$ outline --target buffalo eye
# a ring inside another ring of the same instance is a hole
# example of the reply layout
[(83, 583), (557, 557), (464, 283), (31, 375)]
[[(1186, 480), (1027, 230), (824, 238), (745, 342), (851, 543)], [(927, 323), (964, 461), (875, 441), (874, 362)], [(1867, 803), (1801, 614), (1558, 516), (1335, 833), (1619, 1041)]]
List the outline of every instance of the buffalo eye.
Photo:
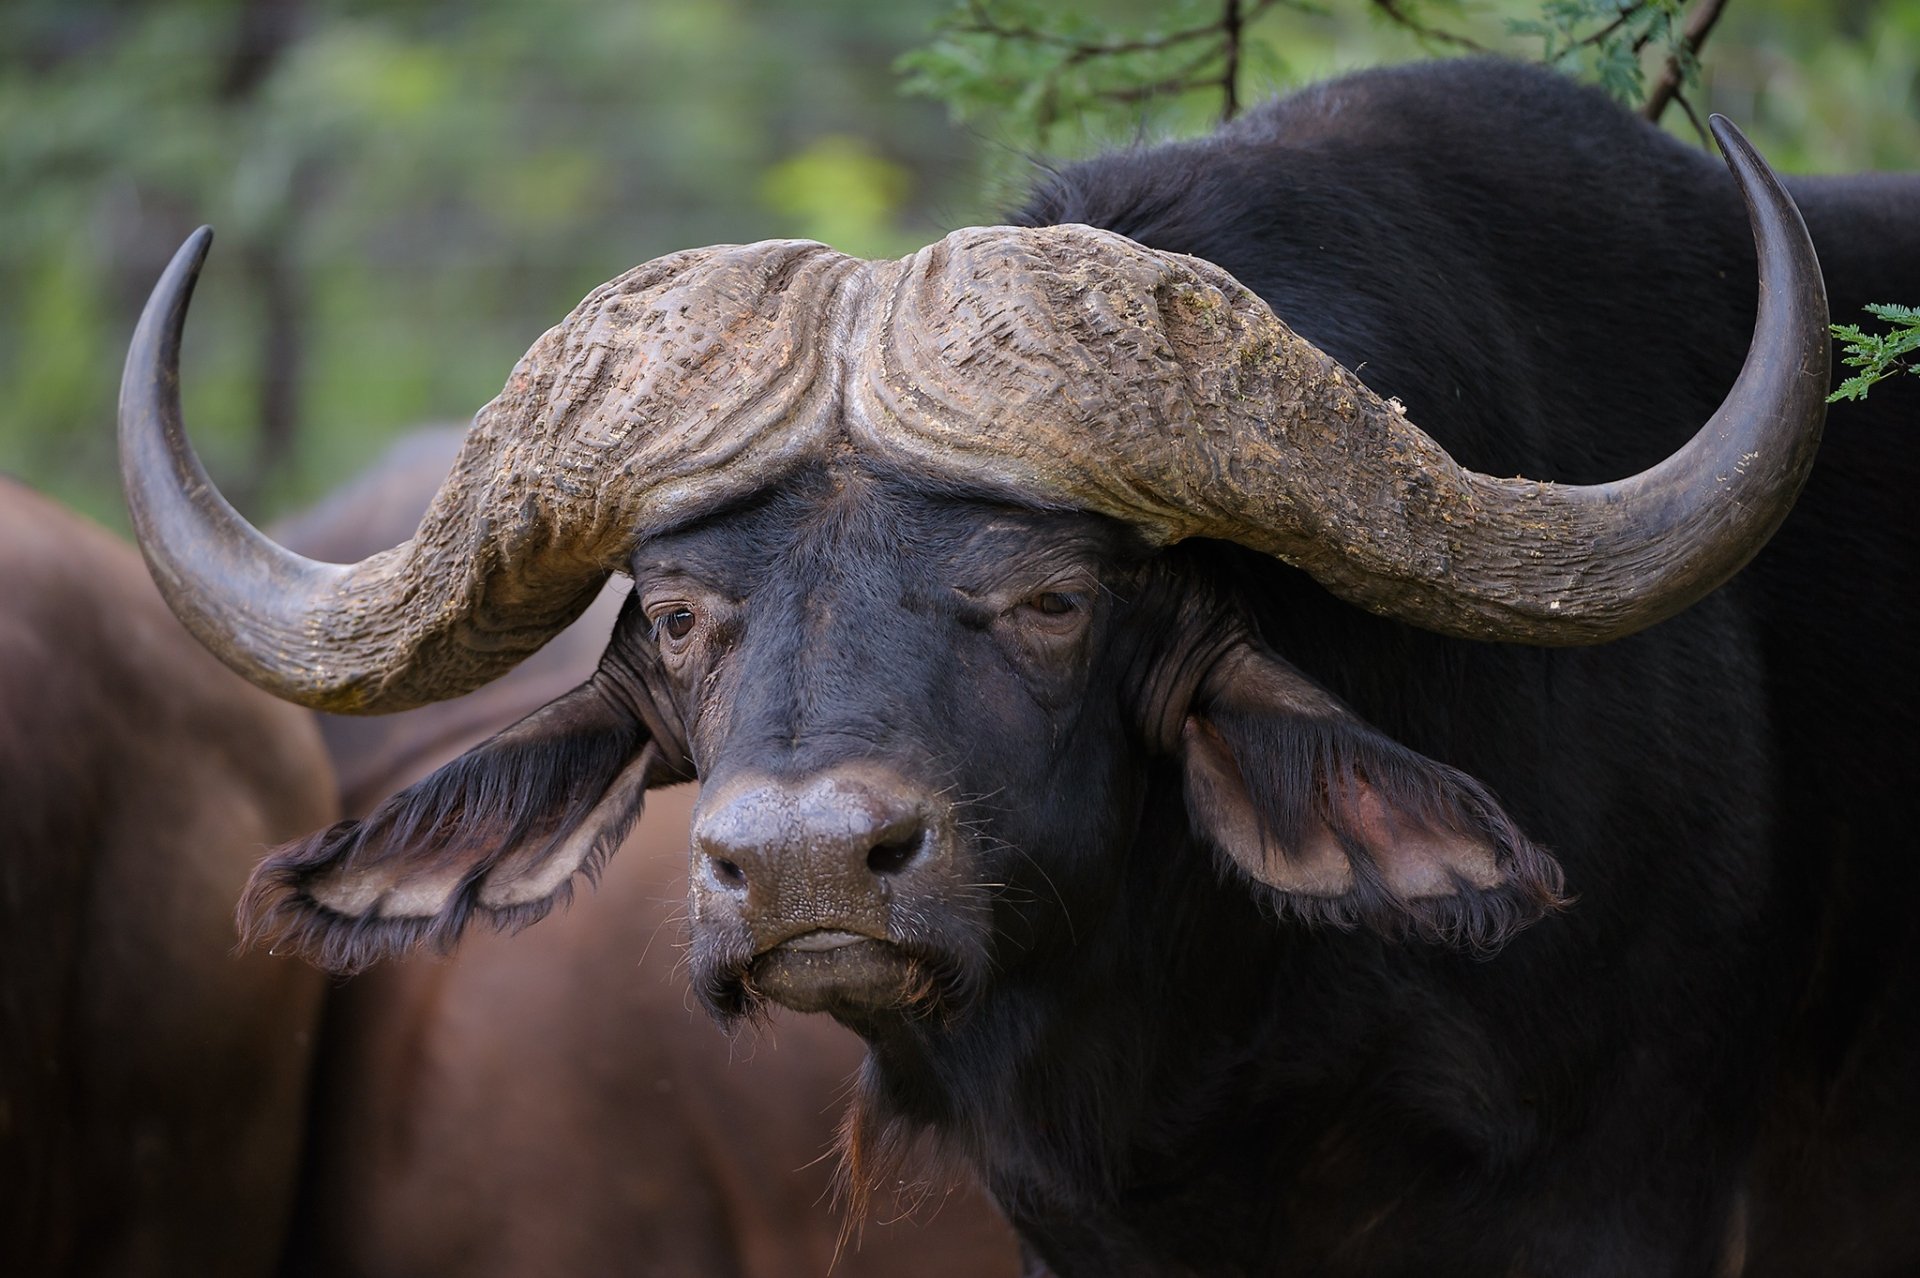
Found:
[(1026, 632), (1037, 637), (1067, 638), (1081, 633), (1090, 615), (1088, 593), (1074, 589), (1056, 589), (1036, 592), (1024, 598), (1009, 611), (1008, 618)]
[(656, 639), (663, 637), (671, 642), (677, 643), (686, 639), (691, 633), (697, 621), (695, 612), (687, 605), (677, 604), (662, 609), (652, 618)]

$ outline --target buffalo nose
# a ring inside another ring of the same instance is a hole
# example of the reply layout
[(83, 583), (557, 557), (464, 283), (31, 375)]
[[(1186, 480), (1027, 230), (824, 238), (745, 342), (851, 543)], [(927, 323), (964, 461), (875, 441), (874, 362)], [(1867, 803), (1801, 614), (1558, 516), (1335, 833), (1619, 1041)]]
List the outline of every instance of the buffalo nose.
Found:
[(936, 842), (923, 795), (899, 778), (882, 773), (844, 769), (797, 780), (766, 777), (742, 778), (703, 792), (692, 830), (694, 851), (715, 885), (737, 893), (758, 895), (783, 889), (810, 889), (810, 895), (863, 897), (885, 889), (884, 880), (902, 874), (933, 853)]

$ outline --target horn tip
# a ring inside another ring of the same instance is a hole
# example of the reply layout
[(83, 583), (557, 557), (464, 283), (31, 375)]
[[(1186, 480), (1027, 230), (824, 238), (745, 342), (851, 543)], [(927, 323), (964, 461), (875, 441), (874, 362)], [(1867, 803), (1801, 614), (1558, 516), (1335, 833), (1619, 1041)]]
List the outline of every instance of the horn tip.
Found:
[(207, 255), (214, 237), (213, 227), (203, 224), (190, 234), (183, 242), (175, 255), (175, 262), (185, 262), (187, 269), (197, 274)]
[(1754, 149), (1743, 133), (1726, 115), (1716, 112), (1709, 115), (1709, 128), (1723, 153), (1730, 153), (1737, 148), (1744, 152), (1750, 152)]

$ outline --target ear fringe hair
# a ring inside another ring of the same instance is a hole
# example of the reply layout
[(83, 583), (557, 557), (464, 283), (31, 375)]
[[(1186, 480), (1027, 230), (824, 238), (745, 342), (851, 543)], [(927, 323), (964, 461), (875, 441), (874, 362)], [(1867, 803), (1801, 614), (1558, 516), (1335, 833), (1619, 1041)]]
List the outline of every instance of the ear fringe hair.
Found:
[[(1236, 748), (1248, 789), (1277, 856), (1300, 846), (1321, 826), (1331, 829), (1352, 866), (1353, 888), (1338, 898), (1313, 897), (1263, 886), (1269, 905), (1283, 918), (1350, 931), (1362, 928), (1393, 940), (1419, 940), (1490, 958), (1518, 932), (1570, 904), (1559, 863), (1517, 828), (1487, 787), (1463, 771), (1424, 757), (1357, 720), (1250, 713), (1223, 706), (1209, 710), (1209, 717)], [(1403, 898), (1391, 888), (1335, 798), (1356, 793), (1362, 784), (1372, 789), (1390, 809), (1428, 827), (1484, 843), (1492, 849), (1503, 880), (1493, 888), (1482, 888), (1454, 873), (1452, 894), (1420, 899)], [(1224, 873), (1246, 874), (1222, 852), (1217, 855)]]
[[(659, 752), (638, 728), (599, 724), (583, 729), (563, 722), (561, 731), (539, 731), (539, 720), (566, 705), (563, 698), (381, 804), (363, 820), (345, 821), (276, 849), (256, 867), (236, 909), (241, 945), (295, 953), (332, 972), (346, 974), (422, 947), (448, 954), (471, 922), (478, 920), (507, 933), (530, 925), (572, 898), (574, 874), (541, 899), (506, 905), (487, 905), (480, 899), (490, 874), (528, 847), (539, 847), (517, 871), (531, 874), (559, 852), (584, 824), (629, 764), (651, 770)], [(378, 898), (363, 915), (343, 912), (313, 895), (320, 877), (395, 870), (398, 879), (458, 871), (460, 877), (438, 910), (431, 915), (382, 917)], [(600, 815), (600, 828), (575, 871), (592, 883), (642, 811), (646, 787), (637, 784), (618, 810)]]

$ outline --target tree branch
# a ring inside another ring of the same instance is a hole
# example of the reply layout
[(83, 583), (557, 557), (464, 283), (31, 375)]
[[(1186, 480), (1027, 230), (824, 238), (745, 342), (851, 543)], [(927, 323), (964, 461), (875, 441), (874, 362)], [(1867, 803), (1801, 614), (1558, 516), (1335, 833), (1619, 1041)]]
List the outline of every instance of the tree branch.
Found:
[(969, 4), (970, 22), (952, 27), (956, 33), (987, 36), (999, 39), (1018, 40), (1067, 50), (1068, 63), (1077, 63), (1096, 57), (1161, 51), (1193, 40), (1211, 36), (1221, 29), (1217, 22), (1167, 33), (1158, 37), (1123, 40), (1082, 41), (1027, 25), (1008, 25), (993, 17), (981, 3)]
[(1667, 59), (1659, 80), (1649, 92), (1642, 110), (1643, 118), (1657, 123), (1668, 106), (1678, 95), (1685, 78), (1684, 64), (1696, 56), (1726, 7), (1728, 0), (1701, 0), (1700, 4), (1688, 14), (1679, 49)]
[(1372, 5), (1385, 17), (1423, 39), (1431, 40), (1479, 53), (1492, 52), (1487, 47), (1465, 36), (1426, 25), (1402, 7), (1403, 0), (1371, 0)]
[[(1114, 103), (1135, 103), (1170, 94), (1218, 88), (1222, 95), (1222, 124), (1234, 118), (1240, 110), (1239, 76), (1244, 63), (1244, 32), (1252, 22), (1271, 9), (1285, 5), (1308, 8), (1307, 0), (1223, 0), (1222, 16), (1214, 22), (1147, 37), (1081, 40), (1029, 24), (1004, 22), (994, 15), (985, 0), (968, 0), (966, 20), (946, 28), (956, 34), (984, 36), (997, 40), (1022, 42), (1061, 51), (1059, 66), (1046, 74), (1053, 83), (1061, 72), (1106, 58), (1134, 54), (1164, 54), (1180, 46), (1206, 40), (1205, 46), (1184, 64), (1146, 84), (1094, 91), (1090, 97)], [(1207, 70), (1216, 58), (1221, 62), (1217, 72)]]
[(1243, 18), (1241, 11), (1241, 0), (1226, 0), (1221, 22), (1224, 33), (1223, 64), (1221, 83), (1224, 98), (1221, 119), (1222, 124), (1230, 122), (1239, 111), (1237, 83), (1241, 59), (1241, 41)]

